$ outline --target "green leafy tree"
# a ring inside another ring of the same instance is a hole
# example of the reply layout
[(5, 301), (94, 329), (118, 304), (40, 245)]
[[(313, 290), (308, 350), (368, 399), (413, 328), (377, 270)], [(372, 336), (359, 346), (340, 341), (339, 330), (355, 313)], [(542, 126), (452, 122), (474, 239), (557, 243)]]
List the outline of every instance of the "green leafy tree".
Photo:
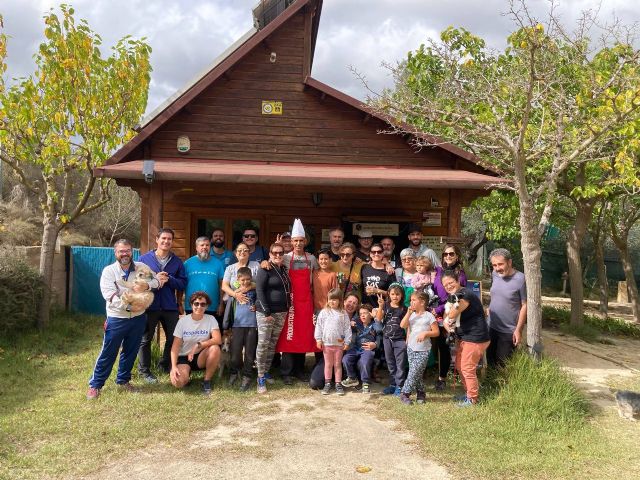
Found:
[[(56, 241), (60, 232), (80, 216), (101, 206), (109, 200), (107, 184), (91, 176), (93, 168), (102, 165), (114, 150), (134, 135), (133, 129), (145, 111), (150, 74), (150, 47), (143, 41), (125, 37), (114, 46), (109, 57), (104, 58), (100, 52), (101, 38), (90, 29), (86, 21), (75, 22), (73, 8), (62, 4), (60, 17), (52, 10), (45, 17), (45, 39), (35, 56), (36, 69), (34, 74), (0, 90), (0, 157), (15, 173), (26, 188), (40, 200), (43, 227), (40, 272), (47, 286), (39, 317), (39, 326), (44, 326), (48, 322), (53, 257)], [(0, 37), (0, 72), (6, 68), (6, 38)]]
[(372, 103), (372, 108), (387, 116), (399, 132), (416, 134), (420, 144), (432, 145), (445, 140), (475, 152), (484, 164), (493, 167), (512, 182), (508, 187), (517, 195), (522, 254), (528, 290), (527, 341), (531, 352), (537, 355), (541, 350), (541, 240), (550, 221), (562, 177), (569, 168), (587, 158), (597, 158), (619, 128), (637, 115), (640, 108), (640, 91), (638, 87), (639, 55), (630, 38), (615, 28), (607, 29), (603, 38), (607, 43), (596, 45), (587, 35), (591, 19), (586, 16), (572, 34), (566, 33), (552, 13), (545, 26), (530, 15), (524, 2), (511, 4), (511, 15), (518, 28), (508, 37), (507, 48), (498, 52), (488, 49), (484, 41), (463, 29), (449, 28), (442, 33), (440, 39), (409, 54), (407, 60), (395, 70), (396, 90), (384, 93)]

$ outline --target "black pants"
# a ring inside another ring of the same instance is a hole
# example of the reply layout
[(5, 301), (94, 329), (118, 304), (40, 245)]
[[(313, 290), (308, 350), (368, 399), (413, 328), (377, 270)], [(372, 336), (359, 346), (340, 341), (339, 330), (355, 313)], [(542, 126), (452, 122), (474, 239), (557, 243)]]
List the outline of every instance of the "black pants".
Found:
[(306, 353), (293, 353), (283, 352), (282, 355), (280, 367), (281, 376), (285, 377), (290, 376), (300, 377), (304, 376), (304, 369)]
[(178, 311), (169, 311), (162, 310), (158, 311), (147, 311), (147, 323), (145, 331), (141, 341), (138, 356), (138, 369), (141, 374), (146, 374), (150, 373), (151, 361), (151, 345), (157, 325), (160, 322), (164, 331), (166, 339), (162, 357), (158, 365), (160, 369), (166, 372), (170, 372), (171, 366), (170, 353), (174, 336), (173, 336), (178, 320)]
[(513, 344), (513, 333), (508, 333), (498, 332), (497, 330), (491, 329), (489, 331), (491, 342), (487, 350), (487, 358), (489, 366), (494, 367), (502, 367), (515, 350), (515, 346)]
[(256, 327), (231, 327), (232, 335), (230, 347), (230, 352), (231, 362), (230, 371), (232, 374), (241, 373), (243, 377), (251, 378), (253, 375), (253, 369), (256, 357), (256, 349), (258, 341), (258, 332)]
[(436, 346), (439, 355), (439, 378), (446, 379), (450, 368), (451, 362), (451, 354), (450, 347), (447, 343), (446, 340), (449, 334), (444, 328), (445, 327), (439, 326), (440, 334), (435, 340)]

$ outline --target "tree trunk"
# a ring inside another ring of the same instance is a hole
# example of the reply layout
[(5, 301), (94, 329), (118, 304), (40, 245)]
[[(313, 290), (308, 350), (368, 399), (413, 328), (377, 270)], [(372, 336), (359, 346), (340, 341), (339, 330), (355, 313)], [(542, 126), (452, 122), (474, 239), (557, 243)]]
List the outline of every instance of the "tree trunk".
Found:
[(571, 290), (571, 309), (570, 324), (576, 326), (580, 326), (584, 324), (584, 290), (582, 264), (580, 255), (583, 242), (596, 203), (596, 199), (579, 199), (575, 200), (576, 206), (576, 217), (573, 228), (570, 232), (566, 243), (569, 279)]
[(599, 289), (599, 310), (603, 318), (607, 318), (608, 314), (608, 298), (609, 294), (608, 287), (608, 283), (604, 253), (604, 241), (601, 234), (594, 237), (595, 259)]
[(615, 241), (617, 247), (620, 253), (621, 259), (629, 293), (629, 300), (631, 304), (633, 316), (636, 323), (640, 323), (640, 308), (638, 294), (638, 288), (634, 277), (633, 266), (628, 248), (628, 234), (622, 231), (618, 241)]
[(541, 269), (541, 254), (540, 237), (536, 212), (533, 205), (521, 198), (520, 205), (521, 247), (524, 264), (524, 271), (527, 289), (527, 343), (530, 354), (536, 359), (540, 359), (543, 347), (541, 338), (542, 320), (541, 285), (542, 276)]
[(46, 327), (49, 321), (50, 308), (51, 304), (51, 287), (53, 275), (53, 264), (56, 242), (60, 229), (54, 222), (56, 220), (44, 219), (44, 224), (41, 250), (39, 271), (43, 281), (44, 287), (42, 302), (40, 306), (38, 321), (38, 328), (42, 329)]

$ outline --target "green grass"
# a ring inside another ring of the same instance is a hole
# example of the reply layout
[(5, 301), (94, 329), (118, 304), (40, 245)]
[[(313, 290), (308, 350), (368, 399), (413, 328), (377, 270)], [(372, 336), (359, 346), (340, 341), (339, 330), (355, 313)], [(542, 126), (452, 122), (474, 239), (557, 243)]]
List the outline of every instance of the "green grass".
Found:
[[(475, 408), (459, 409), (452, 406), (450, 394), (431, 394), (426, 406), (403, 406), (393, 399), (383, 399), (384, 406), (403, 421), (419, 436), (426, 454), (445, 465), (462, 478), (502, 479), (507, 478), (545, 479), (576, 478), (622, 478), (638, 471), (640, 462), (633, 454), (637, 437), (633, 440), (626, 434), (634, 429), (615, 417), (612, 412), (591, 412), (588, 402), (554, 361), (546, 359), (537, 364), (525, 354), (518, 354), (503, 371), (485, 380), (481, 390), (482, 402)], [(623, 441), (617, 437), (625, 431)]]
[[(102, 318), (69, 314), (52, 318), (52, 326), (42, 333), (28, 332), (18, 337), (0, 338), (0, 479), (40, 479), (44, 477), (78, 476), (86, 474), (131, 451), (159, 444), (168, 445), (177, 444), (197, 432), (209, 429), (217, 424), (222, 417), (244, 412), (248, 404), (255, 404), (256, 396), (216, 385), (210, 399), (200, 395), (200, 381), (198, 377), (183, 391), (177, 391), (169, 385), (166, 375), (158, 385), (143, 386), (140, 394), (119, 393), (114, 384), (115, 368), (98, 401), (87, 401), (85, 397), (90, 375), (102, 342)], [(293, 393), (282, 392), (283, 396), (297, 394)]]
[(640, 326), (623, 320), (611, 317), (604, 319), (596, 316), (585, 314), (583, 326), (574, 326), (570, 324), (570, 310), (561, 307), (547, 306), (543, 306), (543, 325), (558, 328), (565, 333), (574, 335), (590, 343), (594, 343), (603, 340), (600, 335), (609, 335), (622, 336), (632, 338), (640, 338)]

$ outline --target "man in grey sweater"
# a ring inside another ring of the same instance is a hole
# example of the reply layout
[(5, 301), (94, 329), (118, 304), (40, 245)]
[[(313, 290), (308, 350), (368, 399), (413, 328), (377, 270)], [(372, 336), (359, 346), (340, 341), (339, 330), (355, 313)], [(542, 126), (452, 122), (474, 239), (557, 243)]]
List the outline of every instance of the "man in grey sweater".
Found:
[[(136, 311), (122, 301), (122, 294), (129, 289), (118, 284), (120, 280), (127, 281), (136, 268), (143, 264), (132, 261), (132, 245), (127, 239), (119, 239), (114, 246), (114, 251), (116, 262), (104, 268), (100, 281), (101, 292), (106, 302), (106, 312), (107, 316), (104, 327), (104, 338), (101, 351), (96, 362), (87, 393), (87, 399), (92, 400), (98, 398), (101, 390), (110, 375), (119, 350), (122, 349), (116, 379), (116, 383), (121, 390), (128, 391), (136, 390), (130, 383), (132, 369), (146, 324), (145, 310)], [(156, 278), (145, 283), (136, 283), (131, 290), (137, 293), (162, 286)]]

